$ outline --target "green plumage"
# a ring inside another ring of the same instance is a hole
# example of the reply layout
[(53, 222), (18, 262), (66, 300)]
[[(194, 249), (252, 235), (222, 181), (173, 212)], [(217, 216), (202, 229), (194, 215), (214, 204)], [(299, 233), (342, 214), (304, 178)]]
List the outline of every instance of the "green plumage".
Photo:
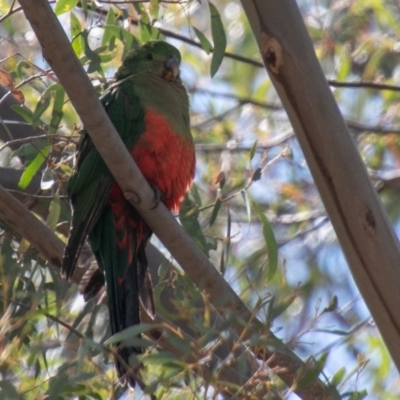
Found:
[[(133, 157), (138, 157), (139, 166), (151, 185), (164, 187), (167, 205), (171, 208), (176, 206), (193, 178), (194, 170), (194, 150), (190, 129), (188, 96), (179, 78), (180, 53), (174, 47), (164, 42), (150, 42), (128, 54), (115, 76), (115, 80), (101, 98), (101, 102), (120, 136)], [(71, 229), (64, 255), (62, 272), (69, 279), (72, 275), (82, 247), (87, 237), (100, 268), (105, 275), (112, 335), (139, 322), (139, 292), (143, 303), (150, 314), (154, 313), (151, 282), (147, 268), (145, 246), (151, 234), (150, 230), (135, 210), (124, 198), (121, 191), (86, 132), (78, 145), (74, 170), (68, 185), (68, 191), (73, 211)], [(130, 356), (141, 351), (137, 346), (119, 349), (119, 354), (128, 366)], [(135, 383), (133, 378), (124, 374), (128, 371), (116, 360), (119, 377), (123, 379), (127, 378), (132, 387)], [(181, 173), (177, 167), (177, 158), (185, 170)]]

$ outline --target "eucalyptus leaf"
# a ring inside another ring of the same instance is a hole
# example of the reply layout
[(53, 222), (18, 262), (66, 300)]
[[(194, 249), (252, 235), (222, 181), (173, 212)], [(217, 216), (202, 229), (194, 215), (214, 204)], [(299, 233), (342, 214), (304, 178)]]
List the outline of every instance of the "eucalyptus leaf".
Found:
[(225, 31), (220, 15), (216, 7), (210, 2), (209, 3), (210, 14), (211, 20), (211, 28), (214, 47), (213, 48), (213, 54), (211, 64), (211, 68), (210, 73), (212, 78), (216, 74), (221, 64), (224, 57), (227, 43)]

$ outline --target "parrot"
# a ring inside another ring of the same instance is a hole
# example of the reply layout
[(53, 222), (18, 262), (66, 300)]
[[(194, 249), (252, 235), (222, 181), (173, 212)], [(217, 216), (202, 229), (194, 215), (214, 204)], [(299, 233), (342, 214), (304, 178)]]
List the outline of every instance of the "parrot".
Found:
[[(156, 206), (161, 200), (170, 211), (177, 211), (194, 178), (195, 170), (195, 150), (190, 125), (188, 94), (180, 78), (180, 68), (181, 56), (179, 50), (165, 41), (158, 40), (148, 42), (130, 51), (116, 72), (112, 83), (100, 98), (102, 104), (125, 145), (144, 176), (155, 192)], [(85, 130), (76, 148), (74, 167), (67, 186), (67, 191), (72, 210), (71, 225), (62, 263), (62, 273), (67, 280), (72, 277), (81, 250), (87, 238), (100, 269), (104, 273), (109, 312), (110, 328), (112, 335), (140, 323), (140, 302), (149, 314), (154, 316), (155, 312), (151, 280), (148, 269), (145, 248), (152, 234), (151, 230), (132, 205), (128, 202)], [(126, 347), (118, 346), (115, 364), (120, 381), (134, 388), (135, 380), (118, 360), (120, 356), (129, 367), (131, 356), (143, 352), (139, 347)]]

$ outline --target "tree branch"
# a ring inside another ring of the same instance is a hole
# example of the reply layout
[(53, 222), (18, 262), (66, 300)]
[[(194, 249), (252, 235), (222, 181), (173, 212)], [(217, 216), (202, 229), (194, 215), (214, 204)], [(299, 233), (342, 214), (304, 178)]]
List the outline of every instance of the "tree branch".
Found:
[(259, 46), (266, 68), (287, 112), (293, 126), (314, 179), (359, 289), (372, 314), (398, 370), (400, 366), (400, 311), (398, 305), (400, 301), (400, 250), (398, 241), (388, 217), (368, 176), (366, 169), (350, 136), (316, 56), (301, 15), (294, 0), (281, 0), (278, 5), (274, 0), (241, 0)]

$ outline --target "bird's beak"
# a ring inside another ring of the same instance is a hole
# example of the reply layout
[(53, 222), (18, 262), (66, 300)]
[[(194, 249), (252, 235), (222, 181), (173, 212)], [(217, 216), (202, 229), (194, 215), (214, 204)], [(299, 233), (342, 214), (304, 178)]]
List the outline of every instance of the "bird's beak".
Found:
[(164, 65), (164, 69), (163, 78), (167, 80), (168, 81), (172, 81), (176, 80), (177, 77), (179, 77), (179, 60), (174, 56), (170, 56)]

